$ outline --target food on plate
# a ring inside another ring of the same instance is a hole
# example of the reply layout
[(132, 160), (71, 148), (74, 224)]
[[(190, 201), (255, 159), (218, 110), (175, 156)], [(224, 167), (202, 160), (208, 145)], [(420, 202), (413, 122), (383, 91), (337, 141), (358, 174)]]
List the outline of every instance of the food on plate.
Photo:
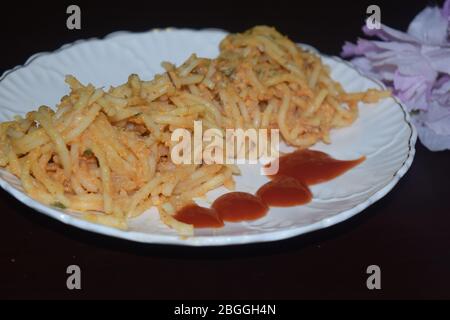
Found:
[(391, 92), (373, 89), (363, 92), (347, 93), (338, 82), (330, 77), (330, 71), (318, 55), (301, 48), (273, 28), (259, 26), (239, 34), (229, 34), (220, 44), (220, 55), (213, 59), (197, 57), (194, 53), (179, 67), (163, 61), (164, 72), (147, 81), (132, 73), (125, 84), (107, 90), (80, 83), (73, 75), (65, 77), (71, 92), (62, 98), (55, 111), (46, 106), (0, 125), (0, 165), (19, 178), (26, 193), (38, 201), (57, 208), (80, 212), (87, 220), (126, 229), (128, 219), (139, 215), (153, 206), (157, 206), (162, 221), (182, 235), (193, 235), (193, 225), (175, 219), (176, 212), (193, 204), (193, 199), (221, 186), (234, 190), (233, 175), (239, 174), (239, 167), (229, 164), (173, 164), (169, 154), (174, 144), (170, 136), (178, 127), (193, 131), (194, 121), (201, 120), (204, 128), (216, 128), (222, 130), (233, 128), (279, 129), (284, 142), (300, 149), (306, 149), (319, 141), (330, 143), (330, 130), (351, 125), (358, 117), (358, 102), (372, 103), (389, 96)]

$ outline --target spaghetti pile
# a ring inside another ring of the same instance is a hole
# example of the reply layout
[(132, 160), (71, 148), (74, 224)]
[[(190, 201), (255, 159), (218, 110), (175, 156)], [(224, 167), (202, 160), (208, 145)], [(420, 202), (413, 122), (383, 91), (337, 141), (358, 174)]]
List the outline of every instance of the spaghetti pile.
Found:
[(220, 55), (215, 59), (199, 58), (194, 54), (178, 67), (166, 61), (162, 64), (166, 71), (150, 81), (143, 81), (133, 73), (122, 86), (111, 87), (108, 91), (82, 84), (72, 76), (67, 76), (66, 81), (70, 87), (70, 94), (63, 97), (55, 112), (47, 106), (0, 125), (0, 164), (20, 179), (25, 190), (31, 197), (46, 204), (83, 213), (85, 219), (124, 229), (128, 218), (137, 216), (153, 206), (158, 207), (162, 221), (183, 235), (193, 235), (193, 227), (175, 220), (173, 216), (178, 209), (211, 190), (221, 186), (234, 189), (233, 175), (240, 172), (235, 165), (217, 164), (176, 165), (170, 160), (171, 134), (177, 128), (193, 130), (194, 120), (201, 120), (204, 128), (256, 128), (279, 129), (286, 144), (305, 149), (319, 141), (330, 143), (330, 129), (349, 126), (358, 116), (358, 102), (372, 103), (391, 94), (386, 91), (370, 90), (359, 93), (346, 93), (340, 84), (331, 78), (329, 68), (322, 63), (319, 56), (301, 49), (273, 28), (259, 26), (240, 34), (229, 35), (220, 43)]

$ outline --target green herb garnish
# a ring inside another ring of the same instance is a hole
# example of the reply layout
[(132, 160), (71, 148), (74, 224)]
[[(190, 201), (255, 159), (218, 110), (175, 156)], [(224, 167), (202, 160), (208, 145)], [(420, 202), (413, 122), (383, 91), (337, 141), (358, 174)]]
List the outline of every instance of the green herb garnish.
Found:
[(83, 154), (84, 157), (93, 157), (94, 155), (93, 151), (90, 149), (86, 149)]
[(66, 209), (67, 207), (63, 204), (60, 202), (56, 202), (52, 204), (52, 206), (60, 209)]

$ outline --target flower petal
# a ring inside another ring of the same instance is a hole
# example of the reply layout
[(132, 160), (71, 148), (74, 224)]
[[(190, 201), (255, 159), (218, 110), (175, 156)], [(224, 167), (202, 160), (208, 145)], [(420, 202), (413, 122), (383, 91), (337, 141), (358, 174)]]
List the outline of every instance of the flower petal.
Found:
[(421, 143), (431, 151), (440, 151), (450, 149), (450, 135), (440, 135), (435, 132), (431, 129), (424, 125), (416, 124), (416, 126)]
[(442, 15), (441, 10), (437, 7), (427, 7), (416, 16), (409, 26), (407, 32), (412, 36), (418, 39), (422, 42), (426, 44), (437, 45), (444, 45), (447, 39), (448, 20)]
[(446, 76), (443, 76), (436, 82), (432, 92), (432, 96), (431, 99), (435, 102), (442, 106), (450, 109), (450, 76), (448, 75), (444, 75)]
[(383, 24), (382, 23), (380, 29), (368, 29), (367, 26), (363, 26), (363, 31), (366, 35), (371, 36), (376, 36), (385, 41), (401, 41), (406, 42), (415, 43), (419, 42), (418, 39), (408, 34), (394, 29), (387, 26)]
[(421, 49), (422, 54), (427, 57), (430, 64), (436, 71), (444, 73), (450, 74), (450, 48), (446, 49), (434, 46), (423, 46)]
[(447, 22), (450, 18), (450, 0), (446, 0), (444, 4), (442, 9), (442, 13), (443, 17), (447, 19)]
[(350, 42), (346, 41), (342, 48), (341, 55), (343, 57), (350, 57), (356, 55), (357, 50), (356, 49), (357, 46), (354, 44)]

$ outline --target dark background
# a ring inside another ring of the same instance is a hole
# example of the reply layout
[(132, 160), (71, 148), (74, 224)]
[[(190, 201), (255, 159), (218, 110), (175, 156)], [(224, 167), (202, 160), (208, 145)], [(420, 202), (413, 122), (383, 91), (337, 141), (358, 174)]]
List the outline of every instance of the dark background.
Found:
[[(410, 171), (388, 195), (357, 216), (334, 227), (287, 240), (264, 244), (210, 248), (192, 248), (138, 244), (85, 232), (52, 220), (26, 207), (0, 190), (0, 298), (139, 298), (162, 299), (280, 299), (351, 298), (387, 299), (398, 298), (450, 298), (450, 204), (449, 200), (450, 152), (431, 153), (418, 143), (416, 157)], [(360, 35), (367, 5), (380, 4), (383, 24), (404, 30), (416, 13), (432, 2), (424, 1), (237, 1), (128, 1), (53, 2), (15, 2), (1, 5), (0, 23), (1, 47), (0, 73), (25, 62), (35, 52), (55, 50), (63, 44), (79, 39), (104, 36), (113, 31), (121, 30), (142, 31), (157, 27), (223, 28), (233, 32), (240, 31), (258, 24), (273, 25), (294, 40), (311, 44), (326, 54), (338, 54), (345, 40), (353, 41)], [(71, 3), (80, 5), (82, 13), (82, 31), (66, 30), (66, 8)], [(73, 263), (82, 268), (82, 291), (66, 290), (66, 267)], [(366, 288), (366, 267), (372, 264), (380, 265), (382, 273), (382, 290), (370, 291)]]

